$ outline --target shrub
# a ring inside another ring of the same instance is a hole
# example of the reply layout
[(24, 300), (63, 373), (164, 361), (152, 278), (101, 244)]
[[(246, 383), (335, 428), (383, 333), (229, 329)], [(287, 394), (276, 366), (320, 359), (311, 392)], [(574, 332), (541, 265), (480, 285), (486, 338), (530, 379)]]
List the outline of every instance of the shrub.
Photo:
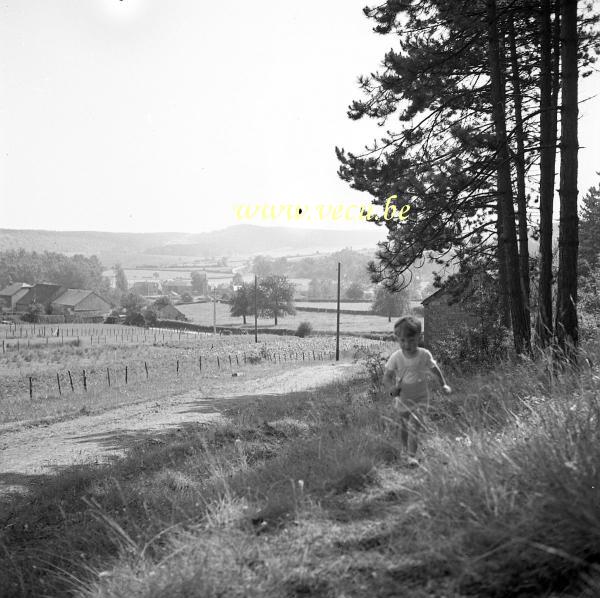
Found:
[(153, 310), (149, 308), (145, 309), (142, 315), (143, 315), (146, 327), (147, 326), (156, 326), (157, 320), (157, 316), (154, 310)]
[(511, 344), (508, 331), (500, 325), (491, 326), (487, 325), (448, 333), (444, 339), (436, 341), (431, 348), (433, 355), (442, 363), (448, 366), (457, 367), (466, 372), (473, 367), (484, 365), (494, 365), (508, 356)]
[(361, 353), (369, 378), (369, 389), (368, 391), (369, 397), (375, 400), (382, 397), (384, 368), (388, 358), (377, 350), (369, 348), (361, 349), (357, 354)]
[(308, 336), (312, 333), (313, 329), (312, 325), (311, 323), (307, 321), (302, 321), (304, 322), (300, 322), (296, 331), (296, 336), (301, 337), (303, 338)]

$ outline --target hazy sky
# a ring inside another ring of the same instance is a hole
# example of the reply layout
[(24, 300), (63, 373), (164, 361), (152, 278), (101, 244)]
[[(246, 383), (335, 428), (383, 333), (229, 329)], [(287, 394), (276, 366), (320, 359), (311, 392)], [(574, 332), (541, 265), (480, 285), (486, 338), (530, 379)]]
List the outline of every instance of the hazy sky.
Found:
[[(375, 35), (361, 10), (367, 0), (306, 0), (300, 3), (275, 0), (212, 2), (185, 0), (4, 0), (0, 7), (0, 227), (147, 232), (158, 231), (201, 232), (237, 223), (233, 205), (246, 202), (330, 204), (369, 202), (369, 197), (354, 191), (337, 177), (336, 144), (357, 151), (382, 132), (371, 122), (351, 122), (345, 114), (349, 102), (359, 97), (356, 76), (374, 71), (394, 38)], [(600, 97), (581, 106), (580, 192), (599, 181), (594, 171), (600, 170)], [(600, 91), (600, 74), (582, 81), (582, 98)], [(318, 227), (355, 228), (362, 225), (327, 221), (319, 222)], [(293, 225), (281, 217), (275, 224)]]

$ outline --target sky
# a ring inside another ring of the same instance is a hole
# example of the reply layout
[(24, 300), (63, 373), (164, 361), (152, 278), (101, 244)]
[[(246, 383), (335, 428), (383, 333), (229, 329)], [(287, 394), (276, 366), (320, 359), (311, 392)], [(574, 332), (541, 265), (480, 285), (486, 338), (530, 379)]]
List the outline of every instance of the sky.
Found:
[[(313, 219), (306, 227), (359, 229), (368, 225), (355, 218), (355, 209), (334, 221), (335, 207), (370, 203), (369, 195), (353, 190), (337, 176), (336, 145), (357, 152), (383, 132), (371, 121), (350, 121), (345, 113), (351, 101), (360, 97), (356, 77), (375, 71), (394, 38), (374, 35), (370, 21), (361, 12), (367, 0), (306, 0), (302, 3), (271, 0), (218, 2), (138, 0), (2, 0), (0, 10), (0, 228), (140, 232), (203, 232), (241, 223), (235, 206), (276, 205), (276, 219), (256, 215), (246, 223), (300, 226), (301, 222), (288, 218), (286, 206), (308, 205)], [(580, 194), (599, 181), (600, 127), (600, 97), (594, 97), (580, 107)], [(600, 93), (600, 72), (581, 81), (581, 99)]]

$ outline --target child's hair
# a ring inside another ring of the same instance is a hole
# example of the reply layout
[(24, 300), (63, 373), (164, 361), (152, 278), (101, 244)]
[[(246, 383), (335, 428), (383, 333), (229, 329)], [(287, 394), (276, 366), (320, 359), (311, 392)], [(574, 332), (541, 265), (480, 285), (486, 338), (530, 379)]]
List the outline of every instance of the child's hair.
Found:
[(421, 323), (417, 318), (410, 316), (404, 316), (398, 319), (394, 325), (394, 331), (400, 329), (400, 331), (405, 330), (408, 336), (415, 336), (420, 334), (422, 330)]

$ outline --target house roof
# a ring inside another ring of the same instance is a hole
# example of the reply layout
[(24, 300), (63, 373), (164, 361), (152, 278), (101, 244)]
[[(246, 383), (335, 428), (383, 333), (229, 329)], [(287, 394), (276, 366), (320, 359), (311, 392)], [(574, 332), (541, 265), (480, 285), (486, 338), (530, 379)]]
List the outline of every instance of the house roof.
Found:
[[(470, 279), (466, 288), (471, 288), (476, 281), (479, 285), (484, 282), (494, 282), (493, 276), (484, 271), (475, 273)], [(445, 293), (451, 294), (446, 288), (442, 287), (424, 299), (421, 303), (422, 305), (426, 305), (436, 298)], [(465, 290), (463, 288), (463, 293)]]
[(426, 305), (432, 301), (432, 300), (440, 295), (444, 294), (447, 290), (443, 288), (441, 288), (436, 291), (424, 299), (421, 303), (422, 305)]
[(39, 283), (28, 289), (27, 293), (17, 301), (17, 304), (25, 304), (27, 305), (35, 301), (38, 303), (45, 303), (51, 301), (64, 288), (59, 285), (44, 283)]
[(68, 306), (75, 306), (90, 295), (95, 294), (92, 290), (78, 289), (68, 289), (51, 302), (61, 305)]
[(0, 295), (7, 296), (12, 296), (16, 294), (20, 290), (23, 288), (31, 288), (32, 285), (22, 282), (16, 282), (9, 285), (0, 291)]

